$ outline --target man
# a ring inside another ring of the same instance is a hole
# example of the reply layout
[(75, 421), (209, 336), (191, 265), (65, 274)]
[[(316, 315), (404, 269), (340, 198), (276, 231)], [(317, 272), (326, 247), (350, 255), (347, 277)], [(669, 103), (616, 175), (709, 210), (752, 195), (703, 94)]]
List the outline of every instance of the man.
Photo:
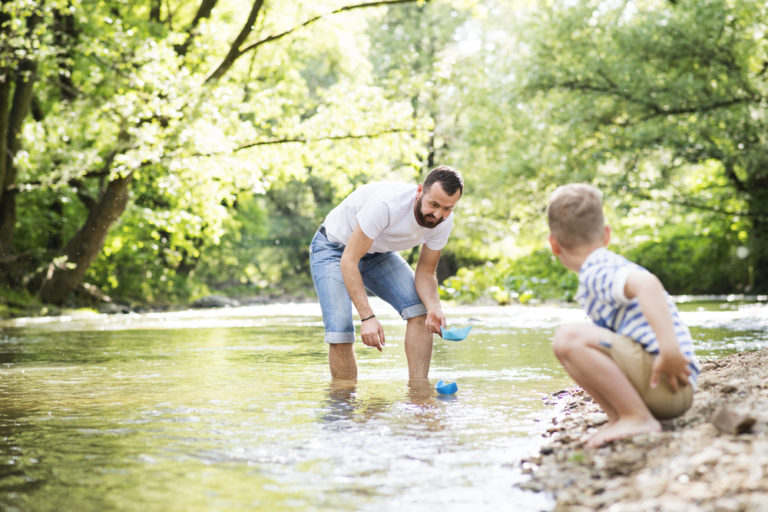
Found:
[[(453, 210), (463, 193), (463, 180), (459, 172), (449, 167), (441, 166), (432, 170), (421, 185), (387, 182), (376, 182), (364, 185), (353, 192), (330, 212), (313, 239), (310, 248), (310, 263), (313, 280), (322, 310), (326, 341), (329, 345), (329, 362), (332, 378), (357, 379), (357, 366), (354, 349), (355, 334), (352, 311), (352, 303), (360, 317), (363, 344), (382, 350), (385, 344), (385, 333), (367, 299), (366, 289), (391, 304), (406, 321), (405, 349), (411, 380), (426, 379), (430, 365), (433, 337), (447, 323), (441, 308), (435, 274), (441, 251), (447, 242), (453, 225)], [(411, 248), (421, 244), (420, 254), (415, 273), (397, 252)]]

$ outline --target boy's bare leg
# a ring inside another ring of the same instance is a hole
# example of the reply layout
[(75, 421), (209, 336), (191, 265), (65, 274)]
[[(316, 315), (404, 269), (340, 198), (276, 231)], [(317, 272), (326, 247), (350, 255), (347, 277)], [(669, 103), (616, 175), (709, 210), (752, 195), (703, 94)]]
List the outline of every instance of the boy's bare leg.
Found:
[[(555, 334), (553, 348), (555, 355), (569, 374), (601, 407), (608, 417), (609, 425), (615, 423), (620, 418), (610, 402), (602, 393), (600, 388), (594, 386), (590, 379), (582, 377), (582, 373), (596, 371), (592, 368), (582, 369), (573, 359), (572, 351), (585, 351), (589, 348), (579, 345), (584, 335), (583, 329), (589, 326), (577, 325), (566, 325), (559, 328)], [(613, 364), (609, 357), (598, 350), (599, 355), (609, 360)]]
[(405, 351), (408, 363), (409, 373), (409, 379), (413, 380), (426, 379), (429, 371), (433, 344), (433, 335), (425, 324), (426, 315), (407, 319), (407, 324), (405, 338)]
[(353, 343), (334, 343), (329, 344), (329, 363), (331, 374), (334, 379), (357, 379), (357, 367), (354, 347)]
[(609, 418), (609, 424), (601, 429), (588, 440), (587, 446), (596, 447), (610, 441), (644, 433), (661, 431), (660, 425), (650, 412), (637, 391), (626, 376), (611, 358), (600, 350), (601, 328), (589, 325), (570, 325), (559, 328), (556, 333), (553, 347), (556, 355), (572, 378), (592, 396), (604, 410)]

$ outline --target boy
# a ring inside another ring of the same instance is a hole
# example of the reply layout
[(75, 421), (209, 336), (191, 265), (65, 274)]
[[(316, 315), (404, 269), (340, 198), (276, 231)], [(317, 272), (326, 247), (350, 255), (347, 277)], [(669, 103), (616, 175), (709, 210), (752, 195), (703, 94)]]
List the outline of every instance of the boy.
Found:
[(658, 420), (679, 417), (690, 407), (699, 369), (694, 354), (690, 332), (680, 318), (676, 307), (657, 277), (641, 267), (606, 249), (610, 236), (610, 227), (604, 224), (601, 192), (592, 186), (583, 184), (568, 184), (558, 188), (551, 197), (547, 210), (550, 233), (549, 238), (552, 251), (568, 269), (578, 272), (579, 286), (576, 299), (594, 323), (565, 325), (555, 331), (553, 347), (555, 354), (571, 377), (604, 409), (609, 421), (588, 440), (587, 447), (597, 447), (609, 441), (662, 430)]

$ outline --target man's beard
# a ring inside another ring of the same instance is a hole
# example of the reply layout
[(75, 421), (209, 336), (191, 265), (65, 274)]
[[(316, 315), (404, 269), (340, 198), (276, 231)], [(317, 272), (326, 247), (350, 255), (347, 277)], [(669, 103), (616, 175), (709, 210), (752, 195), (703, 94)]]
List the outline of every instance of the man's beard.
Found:
[(431, 214), (425, 215), (422, 212), (422, 197), (419, 197), (416, 202), (414, 211), (417, 222), (420, 226), (431, 228), (435, 227), (445, 220), (445, 218), (438, 218)]

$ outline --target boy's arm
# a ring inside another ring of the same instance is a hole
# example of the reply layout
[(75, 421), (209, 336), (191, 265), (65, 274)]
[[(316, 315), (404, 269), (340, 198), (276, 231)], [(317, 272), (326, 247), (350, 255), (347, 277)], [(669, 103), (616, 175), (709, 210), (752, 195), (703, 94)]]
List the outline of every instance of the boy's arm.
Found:
[(627, 298), (637, 298), (640, 307), (646, 319), (656, 335), (659, 346), (659, 354), (654, 363), (652, 371), (650, 384), (652, 388), (657, 387), (661, 372), (665, 374), (670, 388), (673, 392), (677, 392), (679, 383), (683, 386), (687, 385), (690, 372), (688, 361), (680, 350), (675, 332), (674, 321), (667, 305), (666, 294), (662, 284), (654, 274), (643, 270), (629, 272), (625, 286), (624, 291)]

